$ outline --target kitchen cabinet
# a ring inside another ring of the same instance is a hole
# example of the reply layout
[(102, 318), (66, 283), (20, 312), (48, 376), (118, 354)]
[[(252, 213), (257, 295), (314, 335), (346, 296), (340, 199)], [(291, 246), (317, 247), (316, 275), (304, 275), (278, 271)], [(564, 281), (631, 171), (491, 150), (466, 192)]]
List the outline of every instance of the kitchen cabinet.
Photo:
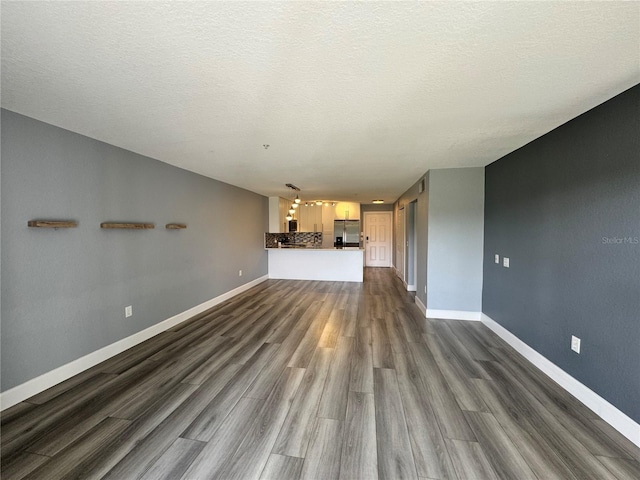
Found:
[(338, 202), (335, 206), (335, 219), (346, 220), (360, 220), (360, 204), (353, 202)]
[(288, 222), (286, 219), (291, 203), (291, 201), (283, 198), (279, 198), (279, 232), (284, 233), (288, 232)]
[[(338, 202), (334, 205), (317, 205), (314, 203), (305, 206), (303, 201), (294, 213), (294, 219), (298, 221), (298, 231), (303, 232), (322, 232), (324, 246), (333, 246), (334, 239), (333, 228), (335, 219), (346, 220), (360, 220), (360, 204), (353, 202)], [(280, 232), (288, 232), (288, 225), (285, 218), (291, 205), (291, 200), (280, 198)]]
[(305, 207), (303, 203), (296, 211), (296, 216), (299, 222), (299, 231), (304, 232), (309, 232), (313, 230), (310, 227), (310, 216), (309, 207)]
[(323, 224), (322, 214), (323, 206), (318, 206), (314, 204), (306, 206), (302, 203), (295, 214), (299, 217), (300, 231), (305, 232), (322, 232), (322, 222)]
[(335, 212), (335, 207), (330, 206), (322, 206), (321, 209), (322, 213), (323, 235), (323, 248), (332, 248), (335, 240), (333, 237), (334, 233), (334, 221), (336, 217)]

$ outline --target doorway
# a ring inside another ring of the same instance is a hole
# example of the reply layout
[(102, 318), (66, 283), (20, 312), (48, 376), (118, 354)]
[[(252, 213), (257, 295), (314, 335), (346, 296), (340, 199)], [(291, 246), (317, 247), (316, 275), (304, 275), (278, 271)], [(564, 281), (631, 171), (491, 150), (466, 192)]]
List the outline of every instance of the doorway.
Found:
[(391, 267), (392, 238), (391, 234), (392, 216), (392, 211), (384, 211), (382, 212), (364, 212), (364, 233), (365, 239), (364, 243), (365, 249), (365, 266), (374, 267)]

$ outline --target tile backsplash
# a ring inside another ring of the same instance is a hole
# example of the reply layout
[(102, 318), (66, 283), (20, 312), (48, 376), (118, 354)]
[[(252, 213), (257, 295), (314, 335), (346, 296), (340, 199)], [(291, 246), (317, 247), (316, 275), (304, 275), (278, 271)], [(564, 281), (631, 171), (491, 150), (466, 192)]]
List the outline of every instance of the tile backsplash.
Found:
[(280, 233), (267, 233), (265, 235), (265, 248), (278, 248), (278, 240), (284, 244), (290, 244), (311, 243), (322, 244), (322, 232), (302, 232)]

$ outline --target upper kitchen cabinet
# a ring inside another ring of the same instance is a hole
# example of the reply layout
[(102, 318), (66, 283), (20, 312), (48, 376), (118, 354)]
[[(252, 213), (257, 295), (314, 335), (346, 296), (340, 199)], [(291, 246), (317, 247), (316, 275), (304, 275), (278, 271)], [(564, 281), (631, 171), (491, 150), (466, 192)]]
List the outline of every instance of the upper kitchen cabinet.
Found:
[(310, 216), (309, 207), (305, 207), (303, 203), (296, 211), (295, 216), (298, 221), (299, 231), (303, 232), (307, 232), (312, 231), (310, 227), (312, 228), (312, 224), (310, 225)]
[(288, 223), (285, 217), (287, 216), (291, 201), (280, 197), (269, 197), (269, 232), (274, 233), (284, 233), (288, 232)]
[(290, 209), (291, 201), (283, 198), (279, 198), (279, 216), (280, 224), (279, 232), (283, 233), (289, 231), (288, 226), (288, 221), (285, 219), (288, 214), (288, 210)]
[(300, 231), (307, 232), (322, 232), (322, 228), (323, 220), (322, 216), (323, 206), (318, 206), (314, 204), (307, 205), (301, 204), (299, 208), (297, 209), (296, 214), (299, 220)]
[(338, 202), (335, 206), (335, 219), (348, 220), (360, 220), (360, 204), (352, 202)]
[[(360, 204), (352, 202), (338, 202), (334, 205), (327, 203), (321, 205), (317, 205), (313, 202), (306, 205), (302, 202), (296, 210), (295, 208), (294, 218), (298, 223), (298, 231), (303, 232), (322, 232), (327, 242), (333, 245), (333, 227), (335, 219), (342, 220), (360, 220)], [(288, 223), (285, 218), (291, 205), (291, 200), (277, 197), (270, 197), (270, 231), (277, 232), (288, 232)]]
[(323, 248), (329, 248), (333, 247), (334, 241), (333, 235), (334, 233), (334, 221), (336, 218), (336, 211), (334, 206), (326, 205), (320, 207), (322, 211), (323, 229)]

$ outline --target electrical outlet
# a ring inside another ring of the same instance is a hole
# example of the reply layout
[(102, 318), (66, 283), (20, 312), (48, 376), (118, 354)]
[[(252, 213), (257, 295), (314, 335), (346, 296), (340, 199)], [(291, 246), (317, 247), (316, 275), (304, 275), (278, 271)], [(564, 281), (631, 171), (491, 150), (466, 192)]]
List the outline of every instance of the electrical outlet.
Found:
[(497, 264), (501, 263), (500, 262), (500, 258), (499, 254), (495, 254), (494, 258), (494, 262)]
[(503, 257), (503, 267), (508, 268), (510, 267), (510, 259), (506, 257)]
[(580, 353), (581, 345), (581, 339), (572, 335), (571, 338), (571, 350), (579, 354)]
[(239, 270), (239, 276), (241, 277), (243, 274), (242, 270)]
[(126, 306), (125, 309), (125, 318), (131, 317), (132, 315), (132, 306)]

